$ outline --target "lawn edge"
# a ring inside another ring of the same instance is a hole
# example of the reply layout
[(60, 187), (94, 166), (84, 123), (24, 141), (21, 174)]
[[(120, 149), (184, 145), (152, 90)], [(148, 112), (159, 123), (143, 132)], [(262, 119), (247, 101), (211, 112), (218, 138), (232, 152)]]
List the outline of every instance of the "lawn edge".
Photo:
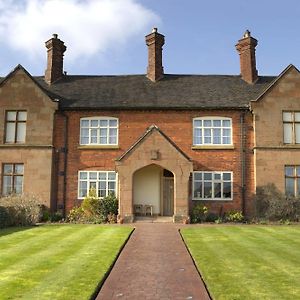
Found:
[(106, 280), (107, 279), (116, 263), (124, 248), (128, 242), (131, 236), (135, 230), (137, 228), (133, 227), (132, 230), (120, 248), (118, 253), (110, 266), (104, 275), (102, 279), (98, 284), (94, 291), (90, 297), (89, 300), (95, 300), (100, 292)]
[(199, 269), (198, 268), (196, 263), (187, 245), (181, 232), (181, 229), (178, 229), (179, 234), (189, 255), (192, 260), (193, 263), (203, 283), (208, 295), (211, 300), (213, 300), (213, 298), (204, 279)]

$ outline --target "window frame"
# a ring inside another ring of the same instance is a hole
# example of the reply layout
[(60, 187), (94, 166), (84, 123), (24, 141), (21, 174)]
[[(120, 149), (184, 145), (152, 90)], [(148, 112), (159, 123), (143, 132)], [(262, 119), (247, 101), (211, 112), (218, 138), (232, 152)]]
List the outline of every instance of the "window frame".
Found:
[[(192, 182), (192, 200), (199, 201), (232, 201), (233, 199), (233, 172), (231, 171), (193, 171)], [(222, 197), (218, 198), (213, 197), (209, 198), (205, 198), (204, 195), (204, 182), (211, 182), (212, 184), (212, 193), (214, 196), (214, 183), (221, 183), (221, 195), (223, 195), (224, 191), (224, 182), (230, 182), (231, 184), (231, 196), (230, 198), (226, 198)], [(197, 180), (197, 182), (202, 182), (202, 197), (199, 198), (194, 196), (195, 194), (195, 174), (198, 174), (196, 173), (200, 173), (202, 174), (202, 178), (201, 180)], [(227, 173), (231, 174), (231, 179), (229, 180), (224, 180), (223, 178), (223, 173)], [(208, 173), (212, 174), (212, 179), (210, 180), (205, 180), (204, 177), (204, 173)], [(222, 174), (221, 176), (222, 176), (220, 180), (214, 178), (215, 173), (216, 174)]]
[[(26, 143), (26, 139), (27, 127), (28, 114), (27, 110), (6, 110), (5, 112), (5, 116), (4, 135), (4, 143), (7, 144), (22, 144)], [(8, 137), (7, 130), (7, 124), (10, 123), (15, 124), (14, 135), (14, 141), (10, 142), (11, 141), (7, 141), (7, 135)], [(18, 140), (17, 142), (18, 130), (18, 124), (21, 123), (25, 123), (25, 132), (24, 141), (19, 142)], [(14, 121), (10, 120), (8, 120), (8, 113), (10, 113), (11, 112), (16, 112), (16, 118)], [(25, 111), (26, 115), (26, 120), (18, 120), (18, 116), (20, 112), (24, 113)]]
[[(228, 117), (214, 116), (206, 116), (204, 117), (197, 117), (193, 118), (193, 130), (192, 135), (193, 143), (192, 141), (193, 146), (198, 147), (203, 147), (207, 146), (220, 147), (233, 146), (233, 133), (232, 118)], [(213, 142), (214, 138), (213, 130), (211, 130), (211, 142), (209, 143), (205, 143), (205, 140), (204, 129), (215, 129), (213, 128), (220, 129), (221, 131), (221, 136), (220, 134), (221, 141), (222, 142), (218, 144)], [(230, 123), (230, 127), (224, 127), (222, 123), (220, 127), (214, 127), (213, 125), (209, 127), (204, 127), (204, 121), (217, 121), (215, 120), (224, 121), (229, 121)], [(223, 143), (223, 138), (227, 136), (223, 136), (223, 129), (230, 129), (230, 134), (229, 139), (230, 137), (230, 143)], [(197, 128), (202, 130), (201, 135), (201, 139), (202, 143), (196, 143), (195, 139), (196, 135), (195, 134), (195, 129)], [(202, 123), (201, 127), (196, 127), (195, 124), (196, 121), (202, 121)]]
[[(93, 117), (86, 117), (80, 118), (80, 124), (79, 145), (82, 146), (118, 146), (119, 140), (119, 119), (116, 117), (110, 117), (104, 116), (98, 117), (100, 116), (97, 116)], [(110, 127), (109, 125), (106, 127), (101, 127), (103, 128), (107, 128), (107, 133), (109, 133), (109, 129), (112, 128), (117, 130), (116, 137), (116, 143), (109, 143), (109, 134), (107, 134), (107, 143), (100, 143), (100, 128), (101, 130), (100, 121), (102, 121), (103, 120), (108, 121), (108, 125), (110, 120), (116, 121), (118, 126), (114, 127)], [(82, 143), (82, 128), (88, 129), (89, 133), (88, 137), (89, 141), (88, 143)], [(91, 140), (92, 135), (91, 134), (91, 129), (95, 129), (97, 130), (97, 143), (92, 143)], [(94, 121), (92, 120), (97, 120), (100, 122), (99, 123), (98, 127), (94, 127), (94, 128), (91, 126), (91, 121)], [(89, 121), (89, 127), (82, 127), (81, 123), (83, 122), (81, 121)]]
[[(106, 173), (106, 181), (105, 179), (106, 185), (106, 196), (109, 195), (108, 182), (115, 182), (115, 195), (117, 198), (118, 192), (118, 173), (114, 171), (110, 170), (79, 170), (78, 173), (78, 185), (77, 198), (81, 200), (85, 198), (85, 197), (89, 195), (90, 186), (90, 182), (96, 182), (96, 185), (97, 197), (101, 198), (101, 199), (105, 197), (100, 197), (98, 196), (99, 186), (99, 181), (100, 183), (99, 177), (99, 173)], [(87, 182), (87, 195), (82, 197), (80, 197), (80, 182), (84, 182), (83, 181)], [(90, 180), (89, 175), (89, 173), (93, 173), (91, 172), (97, 173), (97, 179), (95, 180)], [(115, 180), (108, 180), (108, 173), (114, 173), (115, 175)], [(80, 179), (80, 174), (82, 173), (87, 173), (87, 178), (86, 180)]]
[[(294, 185), (294, 192), (292, 196), (297, 198), (300, 196), (300, 192), (297, 196), (297, 192), (298, 190), (300, 191), (300, 183), (298, 188), (298, 179), (300, 179), (300, 173), (298, 176), (297, 173), (297, 168), (299, 168), (300, 170), (300, 165), (285, 165), (284, 168), (284, 175), (285, 195), (288, 196), (290, 196), (287, 193), (287, 188), (286, 179), (288, 178), (293, 179)], [(292, 176), (286, 175), (286, 168), (289, 168), (287, 167), (292, 167), (293, 169), (293, 174)]]
[[(6, 163), (2, 163), (1, 185), (1, 195), (3, 196), (7, 196), (11, 194), (22, 194), (24, 190), (24, 169), (25, 171), (24, 163), (14, 163), (4, 162)], [(6, 194), (4, 194), (4, 177), (7, 176), (11, 177), (12, 181), (10, 182), (12, 182), (11, 186), (12, 188), (10, 192)], [(16, 193), (15, 190), (15, 177), (22, 177), (22, 184), (21, 193)], [(11, 173), (5, 173), (5, 166), (7, 165), (12, 165), (13, 172)], [(22, 174), (18, 173), (16, 173), (16, 166), (18, 165), (22, 165), (23, 169), (23, 170)]]

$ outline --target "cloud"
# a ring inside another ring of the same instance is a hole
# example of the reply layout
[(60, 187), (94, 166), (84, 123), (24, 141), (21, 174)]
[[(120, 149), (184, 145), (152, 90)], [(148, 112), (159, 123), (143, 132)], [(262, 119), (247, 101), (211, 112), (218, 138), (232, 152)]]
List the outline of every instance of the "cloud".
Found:
[(152, 11), (142, 5), (136, 0), (6, 0), (0, 2), (0, 41), (14, 51), (21, 51), (33, 60), (38, 60), (45, 57), (45, 51), (44, 42), (50, 38), (54, 32), (64, 41), (68, 48), (66, 56), (69, 62), (73, 62), (80, 58), (87, 59), (95, 54), (100, 55), (108, 51), (115, 50), (135, 37), (150, 31), (151, 27), (159, 22), (159, 17)]

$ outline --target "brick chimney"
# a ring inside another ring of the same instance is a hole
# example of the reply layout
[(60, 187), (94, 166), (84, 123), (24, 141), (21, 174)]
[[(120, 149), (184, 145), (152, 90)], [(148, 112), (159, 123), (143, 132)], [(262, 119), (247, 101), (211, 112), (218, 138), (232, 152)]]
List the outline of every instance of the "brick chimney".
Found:
[(146, 38), (146, 43), (148, 47), (148, 59), (147, 76), (151, 81), (155, 82), (163, 78), (164, 74), (162, 63), (162, 48), (164, 44), (165, 40), (164, 39), (164, 35), (161, 34), (157, 32), (157, 28), (153, 28), (152, 32), (144, 38)]
[(242, 39), (240, 39), (236, 45), (236, 48), (239, 53), (240, 57), (240, 63), (241, 75), (243, 80), (250, 84), (252, 84), (256, 82), (258, 78), (258, 73), (256, 67), (255, 47), (257, 46), (257, 41), (255, 38), (251, 37), (251, 33), (248, 29), (244, 34)]
[(45, 81), (49, 84), (51, 84), (61, 78), (62, 78), (63, 74), (63, 60), (64, 52), (66, 51), (66, 47), (64, 44), (64, 42), (59, 39), (57, 34), (53, 34), (53, 37), (50, 39), (45, 43), (47, 50), (47, 68), (45, 71)]

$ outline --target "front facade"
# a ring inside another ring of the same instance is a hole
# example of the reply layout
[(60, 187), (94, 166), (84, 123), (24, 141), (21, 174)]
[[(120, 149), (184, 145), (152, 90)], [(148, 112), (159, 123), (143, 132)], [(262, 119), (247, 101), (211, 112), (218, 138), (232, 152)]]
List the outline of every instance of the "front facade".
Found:
[(282, 191), (298, 196), (298, 167), (300, 160), (300, 78), (298, 70), (291, 65), (277, 77), (258, 76), (255, 59), (255, 49), (257, 42), (247, 31), (236, 47), (240, 55), (241, 75), (164, 75), (162, 64), (162, 48), (165, 38), (155, 30), (145, 37), (149, 52), (147, 75), (111, 76), (70, 76), (63, 73), (63, 56), (66, 48), (56, 35), (46, 43), (48, 54), (47, 68), (44, 77), (33, 77), (20, 65), (0, 82), (0, 132), (1, 196), (13, 193), (34, 193), (53, 211), (61, 211), (65, 214), (75, 206), (79, 205), (91, 188), (95, 188), (99, 197), (114, 193), (119, 200), (119, 222), (132, 222), (137, 214), (148, 214), (173, 217), (174, 222), (188, 222), (191, 209), (196, 203), (204, 203), (213, 213), (222, 214), (227, 211), (240, 211), (249, 216), (253, 213), (253, 197), (258, 186), (273, 183)]

